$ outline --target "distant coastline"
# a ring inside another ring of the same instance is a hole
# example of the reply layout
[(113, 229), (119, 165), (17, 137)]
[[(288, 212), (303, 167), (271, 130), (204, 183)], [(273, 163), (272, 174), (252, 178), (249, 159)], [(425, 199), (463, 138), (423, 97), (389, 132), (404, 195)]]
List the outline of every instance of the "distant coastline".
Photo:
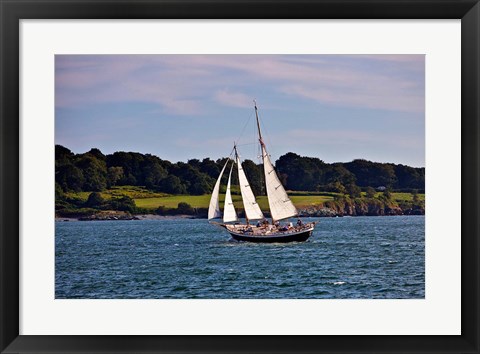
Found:
[[(141, 215), (151, 215), (142, 219), (161, 217), (206, 218), (211, 192), (218, 176), (227, 159), (212, 160), (208, 158), (202, 160), (194, 159), (184, 162), (173, 163), (153, 155), (121, 151), (106, 155), (96, 148), (82, 154), (76, 154), (63, 146), (55, 145), (55, 213), (60, 219), (97, 220), (126, 220), (139, 219)], [(324, 217), (402, 215), (421, 215), (425, 213), (425, 168), (417, 168), (389, 163), (380, 163), (359, 159), (346, 163), (326, 163), (318, 158), (301, 156), (290, 151), (275, 161), (275, 169), (290, 198), (301, 216)], [(263, 166), (250, 160), (243, 160), (243, 164), (252, 190), (261, 209), (265, 211), (269, 210), (263, 178)], [(236, 171), (232, 175), (232, 200), (241, 218), (243, 209)], [(219, 206), (223, 206), (223, 188)]]

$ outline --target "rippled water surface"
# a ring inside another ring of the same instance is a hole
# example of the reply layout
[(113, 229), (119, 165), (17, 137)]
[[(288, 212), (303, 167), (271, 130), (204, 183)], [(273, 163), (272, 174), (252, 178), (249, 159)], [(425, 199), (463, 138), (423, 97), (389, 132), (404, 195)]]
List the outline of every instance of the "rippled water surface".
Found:
[(391, 217), (354, 217), (310, 219), (320, 221), (312, 237), (305, 243), (275, 244), (262, 244), (242, 243), (231, 240), (229, 234), (203, 220), (176, 219), (166, 220), (56, 222), (55, 274), (56, 280), (56, 298), (237, 298), (425, 298), (424, 228), (424, 216), (395, 216)]

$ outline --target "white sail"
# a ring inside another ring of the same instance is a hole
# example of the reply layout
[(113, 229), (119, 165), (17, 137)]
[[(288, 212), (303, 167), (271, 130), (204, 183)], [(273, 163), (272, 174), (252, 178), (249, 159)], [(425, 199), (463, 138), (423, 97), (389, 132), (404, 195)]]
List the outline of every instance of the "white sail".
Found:
[(238, 219), (233, 203), (231, 195), (231, 176), (233, 168), (233, 163), (229, 174), (229, 175), (226, 192), (224, 206), (224, 210), (223, 221), (226, 222), (230, 222), (237, 221)]
[(245, 212), (247, 219), (252, 220), (259, 220), (264, 218), (263, 214), (256, 200), (243, 169), (238, 155), (236, 159), (238, 170), (238, 174), (241, 193), (242, 198)]
[(263, 144), (262, 145), (262, 149), (264, 170), (268, 201), (271, 214), (273, 221), (276, 221), (299, 215), (295, 207), (289, 198), (279, 179)]
[(220, 173), (213, 190), (210, 201), (208, 213), (208, 218), (209, 220), (215, 218), (220, 218), (222, 215), (219, 205), (219, 195), (220, 183), (225, 169), (229, 161), (229, 159), (228, 158), (223, 168)]

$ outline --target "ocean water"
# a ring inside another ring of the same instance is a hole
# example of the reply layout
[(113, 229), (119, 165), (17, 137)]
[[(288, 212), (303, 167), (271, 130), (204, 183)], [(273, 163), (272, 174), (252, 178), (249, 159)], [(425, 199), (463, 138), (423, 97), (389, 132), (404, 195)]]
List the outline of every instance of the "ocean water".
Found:
[(381, 217), (357, 217), (305, 219), (319, 221), (312, 237), (305, 243), (273, 244), (240, 243), (232, 240), (226, 231), (209, 224), (206, 220), (176, 219), (121, 221), (86, 221), (56, 222), (55, 249), (55, 298), (122, 299), (130, 298), (143, 299), (175, 298), (180, 299), (204, 298), (209, 299), (310, 299), (383, 298), (396, 299), (425, 297), (425, 249), (424, 240), (425, 216), (385, 216)]

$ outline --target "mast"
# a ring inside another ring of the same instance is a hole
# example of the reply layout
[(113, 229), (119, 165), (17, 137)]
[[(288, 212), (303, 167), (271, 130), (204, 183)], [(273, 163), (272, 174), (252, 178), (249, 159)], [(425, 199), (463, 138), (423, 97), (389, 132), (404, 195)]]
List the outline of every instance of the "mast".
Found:
[(259, 131), (259, 141), (261, 146), (266, 188), (267, 193), (267, 197), (272, 218), (272, 224), (277, 221), (289, 218), (298, 215), (298, 212), (288, 196), (276, 173), (273, 165), (269, 157), (264, 143), (262, 138), (261, 133), (258, 115), (258, 110), (254, 99), (258, 133)]
[[(264, 143), (262, 138), (259, 120), (258, 114), (258, 110), (256, 101), (255, 99), (253, 100), (254, 104), (256, 119), (257, 126), (259, 137), (259, 142), (261, 146), (262, 154), (262, 163), (264, 166), (265, 169), (265, 156), (266, 152)], [(273, 214), (272, 217), (272, 226), (274, 223)], [(268, 192), (267, 194), (267, 200), (268, 198)], [(265, 178), (265, 182), (266, 184), (266, 180)]]
[[(256, 100), (253, 100), (255, 109), (256, 119), (257, 125), (259, 136), (259, 141), (262, 147), (264, 144), (262, 138), (260, 126), (259, 122), (258, 111), (256, 103)], [(263, 154), (262, 156), (262, 162), (263, 160)]]

